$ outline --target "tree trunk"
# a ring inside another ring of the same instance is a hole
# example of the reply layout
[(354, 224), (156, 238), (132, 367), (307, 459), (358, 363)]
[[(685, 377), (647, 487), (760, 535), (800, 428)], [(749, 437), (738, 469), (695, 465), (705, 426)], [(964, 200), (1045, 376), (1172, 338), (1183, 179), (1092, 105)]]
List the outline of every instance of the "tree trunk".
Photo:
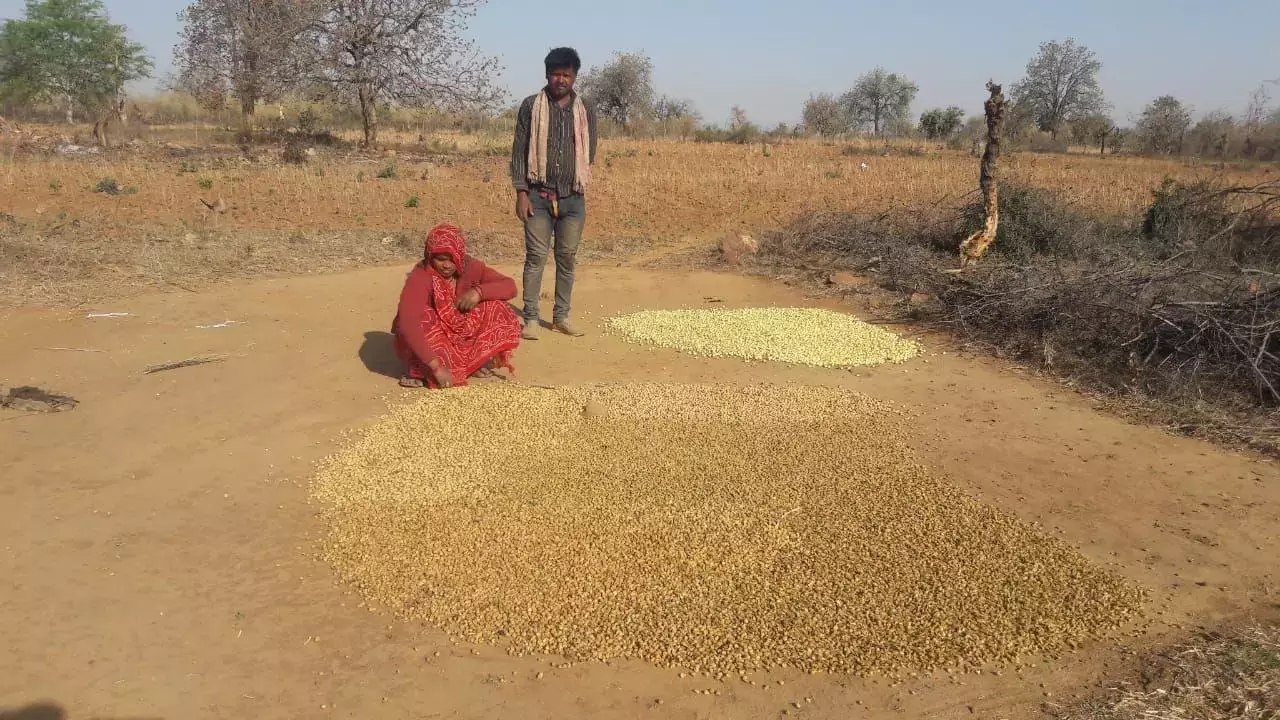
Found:
[(996, 238), (998, 227), (998, 193), (997, 174), (1001, 140), (1004, 121), (1005, 101), (1001, 87), (990, 80), (986, 86), (991, 95), (984, 105), (987, 127), (987, 143), (981, 163), (980, 186), (983, 194), (985, 214), (984, 227), (966, 239), (960, 246), (960, 263), (962, 267), (981, 258)]
[(372, 90), (362, 87), (358, 90), (364, 134), (364, 147), (368, 149), (377, 148), (378, 118), (376, 106), (376, 95)]
[(256, 98), (247, 97), (241, 99), (241, 132), (247, 135), (251, 135), (253, 131), (256, 108)]
[(73, 102), (68, 96), (67, 100), (66, 113), (66, 124), (74, 124), (74, 107)]
[(95, 121), (93, 128), (93, 133), (96, 143), (101, 147), (105, 149), (110, 147), (108, 135), (108, 130), (109, 118), (104, 115), (100, 115)]

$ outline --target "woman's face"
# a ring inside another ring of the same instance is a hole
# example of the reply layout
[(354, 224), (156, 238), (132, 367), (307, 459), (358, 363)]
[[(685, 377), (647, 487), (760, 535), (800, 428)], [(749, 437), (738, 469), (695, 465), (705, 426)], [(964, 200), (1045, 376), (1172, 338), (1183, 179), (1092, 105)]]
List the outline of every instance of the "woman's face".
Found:
[(449, 278), (453, 277), (456, 272), (457, 268), (452, 256), (447, 253), (438, 253), (430, 256), (429, 261), (431, 267), (444, 277)]

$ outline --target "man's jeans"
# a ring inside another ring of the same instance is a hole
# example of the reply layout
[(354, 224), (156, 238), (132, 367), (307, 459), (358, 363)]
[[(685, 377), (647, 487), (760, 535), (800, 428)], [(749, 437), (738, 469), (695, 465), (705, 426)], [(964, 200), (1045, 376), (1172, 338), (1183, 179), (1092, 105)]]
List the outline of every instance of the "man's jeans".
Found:
[(558, 218), (554, 214), (552, 202), (533, 190), (529, 194), (533, 215), (525, 220), (526, 255), (523, 276), (524, 320), (528, 322), (538, 321), (542, 280), (547, 258), (553, 247), (556, 268), (553, 322), (569, 320), (576, 259), (586, 220), (586, 203), (583, 194), (558, 199)]

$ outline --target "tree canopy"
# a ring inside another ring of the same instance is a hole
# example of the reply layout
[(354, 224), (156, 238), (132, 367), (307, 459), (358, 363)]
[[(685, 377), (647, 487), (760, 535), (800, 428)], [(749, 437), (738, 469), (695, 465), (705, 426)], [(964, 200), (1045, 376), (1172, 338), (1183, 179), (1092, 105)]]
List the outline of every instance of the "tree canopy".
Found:
[(581, 79), (580, 87), (584, 95), (590, 98), (595, 105), (598, 113), (613, 120), (623, 127), (627, 127), (635, 120), (653, 113), (655, 92), (652, 79), (653, 64), (651, 59), (643, 53), (627, 53), (619, 52), (605, 65), (591, 68)]
[(23, 18), (6, 20), (0, 30), (0, 94), (8, 100), (22, 102), (44, 101), (64, 105), (70, 121), (76, 108), (82, 109), (101, 118), (104, 113), (116, 107), (127, 82), (151, 75), (152, 64), (140, 44), (129, 41), (125, 27), (110, 21), (100, 0), (27, 0)]
[(1149, 152), (1160, 154), (1171, 154), (1181, 151), (1185, 135), (1191, 124), (1191, 114), (1189, 109), (1175, 97), (1166, 95), (1155, 99), (1146, 107), (1137, 122), (1135, 129), (1144, 149)]
[(275, 99), (297, 86), (300, 43), (303, 34), (319, 15), (319, 4), (313, 0), (196, 0), (178, 15), (183, 27), (174, 55), (178, 76), (177, 86), (196, 97), (206, 107), (221, 108), (232, 96), (240, 103), (244, 125), (250, 129), (258, 101)]
[(1068, 38), (1063, 41), (1051, 41), (1042, 43), (1037, 54), (1027, 64), (1025, 77), (1011, 88), (1011, 98), (1015, 106), (1031, 116), (1041, 130), (1052, 134), (1054, 138), (1066, 122), (1092, 115), (1103, 114), (1108, 107), (1097, 79), (1102, 64), (1090, 49)]
[(301, 83), (324, 89), (333, 100), (357, 103), (361, 111), (365, 147), (377, 146), (379, 104), (395, 103), (456, 109), (494, 106), (506, 95), (493, 82), (499, 66), (495, 58), (482, 55), (464, 35), (468, 21), (485, 0), (365, 0), (328, 4), (305, 37)]
[(858, 78), (852, 89), (841, 98), (853, 123), (864, 126), (870, 125), (874, 134), (879, 135), (894, 126), (901, 127), (906, 125), (910, 112), (910, 107), (918, 91), (918, 86), (905, 76), (887, 72), (884, 68), (878, 67)]

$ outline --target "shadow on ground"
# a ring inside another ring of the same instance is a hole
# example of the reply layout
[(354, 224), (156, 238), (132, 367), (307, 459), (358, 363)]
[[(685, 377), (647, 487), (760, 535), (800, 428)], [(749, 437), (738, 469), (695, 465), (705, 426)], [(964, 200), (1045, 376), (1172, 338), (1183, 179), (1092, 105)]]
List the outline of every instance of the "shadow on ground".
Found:
[(394, 337), (391, 333), (378, 331), (372, 331), (364, 333), (364, 340), (358, 352), (359, 357), (366, 369), (373, 373), (392, 378), (399, 378), (404, 372), (403, 364), (396, 354)]
[[(54, 703), (42, 702), (28, 705), (21, 708), (0, 708), (0, 720), (66, 720), (67, 714), (64, 708)], [(156, 718), (135, 718), (130, 720), (160, 720)], [(109, 720), (105, 718), (95, 718), (92, 720)], [(110, 719), (112, 720), (127, 720), (122, 718)]]

